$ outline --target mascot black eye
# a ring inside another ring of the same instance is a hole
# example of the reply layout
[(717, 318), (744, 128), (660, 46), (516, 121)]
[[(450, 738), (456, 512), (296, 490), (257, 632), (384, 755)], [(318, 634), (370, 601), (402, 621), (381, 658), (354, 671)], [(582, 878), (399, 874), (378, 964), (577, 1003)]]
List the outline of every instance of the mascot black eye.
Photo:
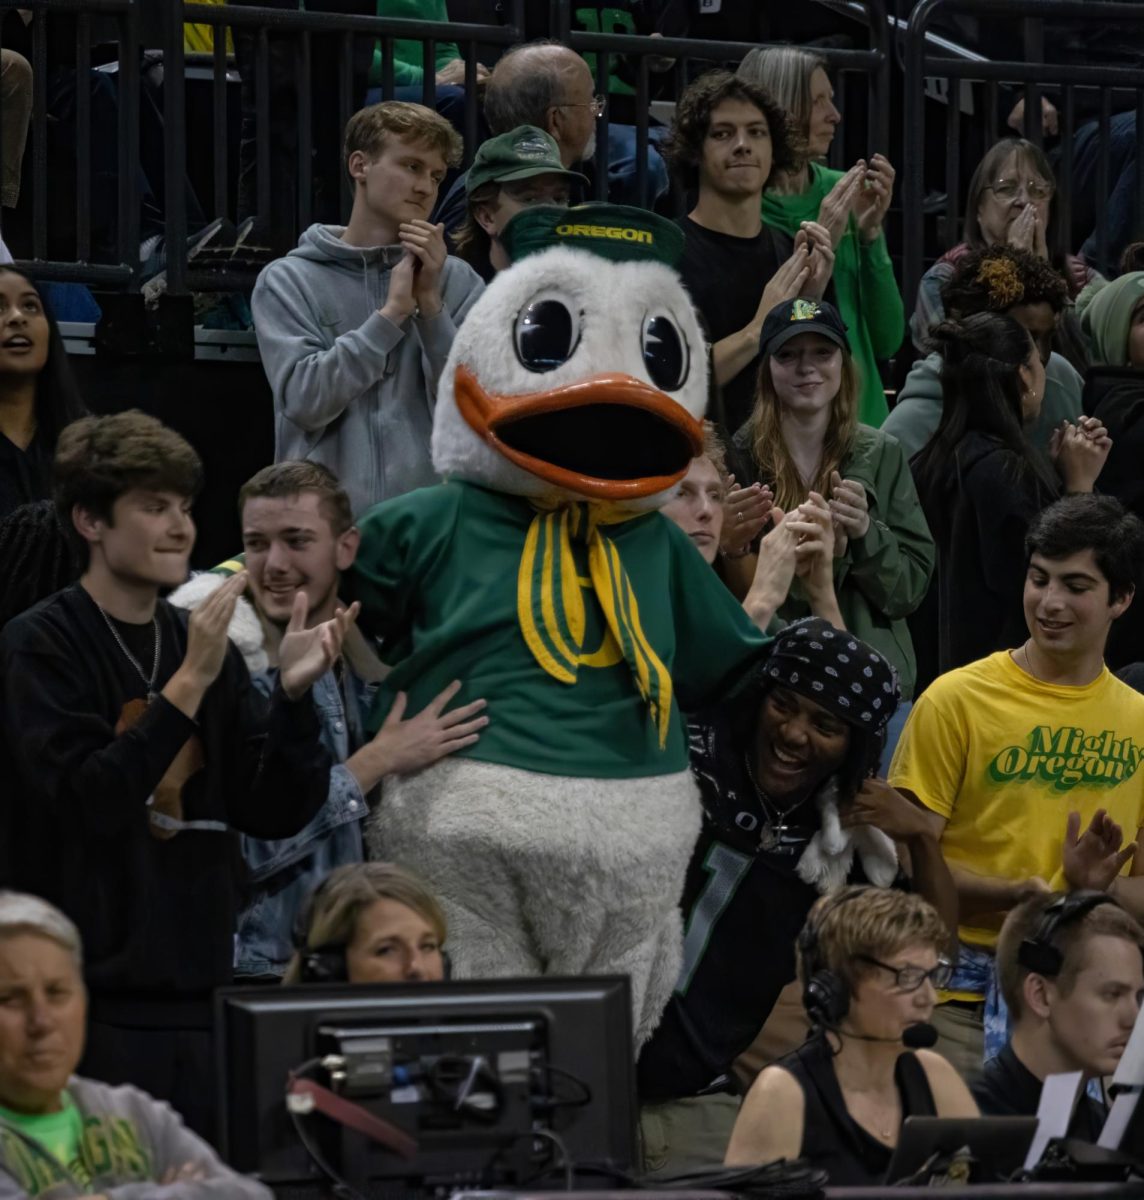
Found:
[(677, 391), (686, 382), (689, 371), (689, 354), (685, 338), (672, 318), (662, 313), (645, 318), (642, 333), (642, 350), (645, 366), (653, 382), (664, 391)]
[(579, 314), (570, 309), (564, 300), (551, 296), (540, 295), (529, 302), (518, 314), (515, 331), (515, 346), (518, 359), (525, 368), (534, 372), (546, 372), (557, 368), (570, 359), (580, 341), (580, 325)]

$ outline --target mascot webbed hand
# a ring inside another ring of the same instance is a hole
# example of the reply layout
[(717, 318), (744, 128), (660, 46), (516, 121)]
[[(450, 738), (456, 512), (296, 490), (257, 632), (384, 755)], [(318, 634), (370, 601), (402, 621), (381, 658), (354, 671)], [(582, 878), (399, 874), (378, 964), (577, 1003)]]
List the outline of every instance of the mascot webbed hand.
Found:
[(433, 462), (447, 482), (382, 503), (363, 517), (361, 552), (343, 591), (364, 604), (360, 622), (383, 641), (383, 656), (392, 666), (373, 718), (380, 721), (397, 691), (407, 691), (415, 711), (455, 678), (465, 682), (457, 701), (485, 696), (489, 723), (476, 744), (414, 776), (388, 780), (370, 832), (373, 851), (418, 871), (440, 895), (449, 921), (449, 947), (458, 976), (628, 973), (632, 982), (639, 1044), (650, 1034), (676, 981), (682, 943), (678, 900), (700, 820), (698, 793), (689, 771), (684, 710), (713, 701), (747, 675), (767, 644), (683, 533), (658, 512), (699, 452), (707, 390), (705, 346), (693, 308), (675, 270), (683, 239), (673, 224), (642, 210), (591, 204), (573, 209), (534, 208), (517, 215), (502, 234), (514, 265), (494, 278), (459, 330), (438, 391), (433, 434)]

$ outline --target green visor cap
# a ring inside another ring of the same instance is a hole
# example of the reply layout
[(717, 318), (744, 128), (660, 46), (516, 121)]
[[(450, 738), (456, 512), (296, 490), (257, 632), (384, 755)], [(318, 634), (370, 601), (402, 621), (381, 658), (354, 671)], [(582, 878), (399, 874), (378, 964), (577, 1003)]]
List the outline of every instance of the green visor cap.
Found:
[(489, 139), (481, 144), (467, 173), (465, 187), (467, 196), (486, 183), (505, 183), (549, 174), (587, 183), (587, 178), (580, 173), (566, 169), (561, 162), (557, 143), (548, 133), (534, 126), (523, 125), (501, 135)]
[(605, 203), (590, 203), (567, 208), (552, 206), (535, 206), (517, 213), (502, 230), (501, 239), (509, 258), (515, 263), (528, 255), (561, 245), (583, 250), (613, 261), (657, 261), (676, 269), (681, 259), (684, 247), (683, 233), (674, 223), (648, 210)]

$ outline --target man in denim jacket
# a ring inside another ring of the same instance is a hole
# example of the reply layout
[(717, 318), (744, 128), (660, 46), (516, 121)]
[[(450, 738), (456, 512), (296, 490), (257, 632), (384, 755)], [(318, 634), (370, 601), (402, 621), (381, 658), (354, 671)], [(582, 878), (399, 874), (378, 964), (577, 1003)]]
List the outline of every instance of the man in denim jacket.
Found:
[[(248, 902), (239, 917), (235, 964), (239, 979), (272, 981), (282, 976), (292, 953), (292, 932), (297, 914), (313, 887), (335, 867), (364, 860), (361, 822), (369, 810), (369, 797), (386, 774), (413, 772), (474, 741), (487, 719), (479, 715), (483, 700), (444, 712), (460, 684), (451, 684), (415, 717), (404, 721), (404, 703), (397, 705), (372, 741), (365, 738), (364, 723), (377, 683), (386, 671), (359, 633), (345, 643), (344, 658), (312, 686), (313, 703), (321, 725), (321, 740), (333, 759), (326, 802), (309, 823), (293, 837), (269, 840), (243, 836), (242, 851), (247, 868)], [(244, 485), (239, 496), (245, 563), (254, 607), (237, 613), (228, 634), (243, 652), (257, 688), (270, 692), (277, 674), (275, 649), (290, 616), (298, 590), (308, 595), (308, 624), (318, 623), (336, 608), (339, 576), (354, 561), (359, 540), (347, 495), (334, 475), (318, 463), (289, 460), (261, 470)], [(195, 578), (171, 596), (174, 604), (191, 609), (242, 564), (234, 560)]]

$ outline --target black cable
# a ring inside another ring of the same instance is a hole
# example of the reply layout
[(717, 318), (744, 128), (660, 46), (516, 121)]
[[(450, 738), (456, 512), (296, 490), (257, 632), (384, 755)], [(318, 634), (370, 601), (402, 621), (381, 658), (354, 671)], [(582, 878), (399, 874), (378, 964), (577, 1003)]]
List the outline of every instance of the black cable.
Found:
[[(548, 1101), (549, 1108), (576, 1107), (582, 1107), (591, 1103), (593, 1096), (590, 1086), (583, 1080), (569, 1071), (545, 1062), (540, 1068), (548, 1077), (554, 1074), (569, 1080), (581, 1089), (581, 1097), (574, 1099), (555, 1096)], [(551, 1089), (551, 1081), (547, 1084)]]
[(316, 1145), (312, 1142), (303, 1128), (299, 1114), (287, 1107), (295, 1130), (302, 1145), (313, 1162), (333, 1185), (339, 1200), (366, 1200), (361, 1194), (331, 1167)]
[(827, 1173), (798, 1159), (782, 1160), (759, 1166), (700, 1168), (678, 1173), (672, 1176), (643, 1181), (643, 1186), (652, 1186), (665, 1190), (708, 1190), (725, 1191), (748, 1197), (764, 1197), (768, 1200), (789, 1200), (820, 1196), (828, 1181)]

